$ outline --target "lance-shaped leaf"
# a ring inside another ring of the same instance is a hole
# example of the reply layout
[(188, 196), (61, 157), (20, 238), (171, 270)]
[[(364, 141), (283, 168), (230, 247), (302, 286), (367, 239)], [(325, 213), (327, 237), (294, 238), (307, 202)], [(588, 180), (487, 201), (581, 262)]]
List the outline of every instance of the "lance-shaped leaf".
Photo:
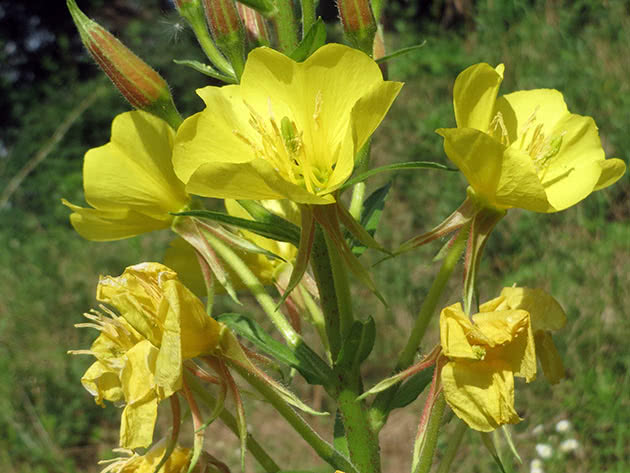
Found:
[(408, 47), (402, 48), (384, 56), (375, 59), (377, 63), (381, 64), (386, 62), (397, 57), (399, 57), (418, 50), (422, 48), (426, 45), (426, 40), (422, 42), (422, 43)]
[(338, 355), (336, 365), (343, 368), (351, 370), (357, 369), (360, 365), (370, 354), (374, 345), (376, 334), (376, 326), (373, 318), (370, 315), (367, 320), (363, 321), (356, 320), (354, 321)]
[(391, 401), (388, 407), (389, 411), (396, 409), (405, 407), (417, 399), (417, 397), (421, 394), (432, 379), (434, 368), (432, 367), (419, 372), (412, 376), (405, 382), (400, 387)]
[(497, 465), (500, 469), (502, 473), (506, 473), (507, 471), (504, 465), (496, 447), (495, 439), (491, 432), (479, 432), (482, 442), (494, 460)]
[[(376, 190), (365, 199), (362, 209), (360, 223), (363, 228), (373, 237), (376, 232), (383, 210), (386, 199), (392, 183), (391, 181)], [(367, 248), (367, 246), (355, 241), (352, 247), (352, 251), (356, 256), (360, 256)]]
[(325, 25), (322, 19), (318, 18), (313, 24), (295, 50), (293, 50), (288, 56), (297, 62), (301, 62), (305, 60), (318, 49), (325, 44), (327, 35)]
[(354, 218), (344, 206), (338, 203), (333, 205), (336, 207), (337, 214), (340, 221), (358, 241), (366, 247), (389, 253), (388, 251), (384, 249), (362, 225), (354, 219)]
[(211, 66), (202, 62), (194, 60), (173, 60), (174, 64), (183, 65), (189, 67), (205, 75), (229, 84), (236, 84), (237, 82), (236, 78), (222, 74)]
[(414, 162), (397, 163), (375, 168), (360, 174), (346, 181), (340, 189), (343, 190), (348, 188), (373, 176), (384, 172), (388, 172), (402, 170), (429, 169), (436, 169), (448, 171), (457, 171), (457, 170), (436, 162), (426, 161), (416, 161)]

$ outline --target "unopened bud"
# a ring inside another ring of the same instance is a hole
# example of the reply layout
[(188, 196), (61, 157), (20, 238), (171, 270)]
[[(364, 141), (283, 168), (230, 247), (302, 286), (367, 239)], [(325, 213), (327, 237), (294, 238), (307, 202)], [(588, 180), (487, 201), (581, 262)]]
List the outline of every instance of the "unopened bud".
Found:
[(103, 27), (86, 16), (77, 6), (75, 0), (67, 0), (67, 5), (84, 44), (91, 55), (130, 104), (137, 109), (149, 112), (163, 119), (176, 129), (181, 122), (181, 118), (175, 107), (169, 88), (165, 80), (152, 68)]
[(337, 4), (340, 15), (341, 22), (346, 36), (353, 44), (357, 48), (370, 55), (372, 54), (374, 37), (377, 30), (377, 26), (369, 0), (338, 0)]
[(237, 8), (243, 23), (248, 41), (252, 47), (265, 46), (270, 46), (270, 36), (268, 28), (263, 16), (257, 11), (239, 2), (237, 4)]
[(215, 42), (218, 47), (231, 62), (237, 77), (241, 75), (244, 67), (245, 47), (245, 33), (242, 22), (236, 7), (234, 0), (203, 0), (208, 24)]

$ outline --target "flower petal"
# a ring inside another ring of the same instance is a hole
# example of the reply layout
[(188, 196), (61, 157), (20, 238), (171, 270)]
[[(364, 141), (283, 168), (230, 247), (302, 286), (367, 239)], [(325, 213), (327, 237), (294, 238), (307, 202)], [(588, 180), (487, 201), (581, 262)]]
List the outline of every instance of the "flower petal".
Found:
[(153, 442), (153, 433), (157, 416), (157, 409), (158, 403), (157, 398), (153, 397), (145, 401), (133, 404), (129, 404), (124, 408), (121, 419), (120, 438), (120, 447), (132, 449), (147, 447)]
[(611, 158), (599, 163), (602, 168), (602, 172), (594, 190), (595, 191), (605, 188), (613, 184), (623, 176), (626, 170), (626, 165), (621, 159), (615, 158)]
[(454, 128), (450, 129), (437, 129), (437, 133), (444, 137), (444, 150), (449, 158), (463, 173), (471, 186), (479, 196), (487, 200), (490, 205), (497, 205), (495, 196), (501, 175), (504, 149), (503, 145), (479, 130), (471, 128)]
[(504, 66), (500, 65), (495, 68), (485, 63), (481, 63), (469, 67), (459, 74), (454, 85), (453, 95), (454, 109), (457, 126), (461, 128), (473, 128), (487, 133), (494, 110), (494, 105), (503, 76)]
[(95, 402), (100, 405), (103, 405), (103, 400), (117, 402), (123, 399), (123, 393), (117, 373), (113, 371), (100, 361), (96, 361), (90, 366), (81, 379), (81, 383), (90, 394), (95, 397)]
[(536, 350), (536, 355), (540, 361), (545, 378), (552, 384), (558, 383), (565, 375), (564, 365), (551, 336), (549, 332), (545, 331), (538, 331), (535, 336)]
[(473, 327), (469, 319), (463, 311), (460, 303), (458, 303), (443, 309), (440, 315), (440, 341), (444, 355), (450, 358), (461, 358), (475, 360), (479, 359), (467, 337)]
[(154, 380), (155, 366), (158, 353), (158, 349), (147, 340), (143, 340), (127, 351), (126, 355), (127, 361), (122, 370), (120, 377), (122, 386), (127, 404), (133, 404), (137, 402), (143, 402), (154, 395)]
[(442, 369), (441, 376), (446, 401), (451, 407), (457, 416), (463, 420), (473, 429), (486, 432), (491, 431), (504, 424), (515, 424), (521, 420), (514, 409), (514, 384), (513, 375), (505, 365), (499, 362), (471, 361), (448, 362)]
[(507, 287), (502, 290), (501, 295), (504, 296), (509, 307), (513, 309), (522, 309), (529, 312), (531, 321), (532, 329), (535, 333), (541, 330), (558, 330), (564, 327), (567, 322), (566, 314), (558, 302), (544, 290), (518, 287)]
[(83, 172), (86, 201), (95, 208), (105, 210), (112, 210), (132, 208), (137, 211), (158, 219), (164, 219), (168, 211), (176, 211), (186, 205), (189, 199), (184, 190), (183, 183), (177, 179), (172, 169), (171, 157), (174, 135), (172, 128), (164, 121), (150, 114), (138, 110), (118, 115), (113, 121), (111, 141), (103, 146), (89, 150), (85, 156)]

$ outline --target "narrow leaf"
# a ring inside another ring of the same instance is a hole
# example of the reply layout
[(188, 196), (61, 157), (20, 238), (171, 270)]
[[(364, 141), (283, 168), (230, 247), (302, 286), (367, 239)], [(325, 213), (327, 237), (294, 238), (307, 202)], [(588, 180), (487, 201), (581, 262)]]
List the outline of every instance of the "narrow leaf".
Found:
[(172, 60), (177, 64), (186, 66), (191, 68), (203, 74), (226, 83), (232, 84), (236, 84), (237, 82), (236, 78), (224, 75), (209, 65), (200, 62), (195, 60)]
[(411, 52), (416, 51), (422, 48), (426, 45), (426, 40), (422, 42), (422, 43), (401, 49), (389, 54), (376, 59), (376, 62), (380, 64), (387, 61), (400, 56), (407, 54)]
[(300, 238), (299, 231), (292, 230), (287, 228), (265, 223), (232, 216), (226, 213), (206, 210), (192, 210), (184, 212), (174, 213), (172, 215), (183, 216), (189, 216), (207, 219), (224, 224), (230, 225), (250, 231), (267, 238), (291, 243), (297, 246)]
[(361, 321), (355, 320), (352, 325), (348, 334), (342, 346), (337, 359), (337, 365), (352, 370), (358, 368), (361, 363), (368, 357), (374, 345), (376, 334), (376, 328), (374, 320), (371, 316), (365, 321)]
[(401, 386), (396, 393), (387, 409), (391, 410), (404, 407), (413, 402), (424, 390), (430, 383), (433, 373), (433, 368), (429, 368), (414, 375)]
[(507, 443), (511, 451), (514, 456), (521, 464), (523, 463), (521, 458), (517, 451), (514, 443), (512, 437), (510, 429), (507, 425), (502, 425), (501, 428)]
[(325, 24), (320, 16), (313, 24), (300, 43), (294, 51), (289, 54), (290, 58), (297, 62), (301, 62), (305, 60), (318, 49), (325, 44), (327, 35)]
[(403, 170), (428, 169), (436, 169), (455, 172), (458, 170), (436, 162), (426, 161), (416, 161), (412, 162), (398, 163), (375, 168), (352, 178), (345, 182), (343, 186), (339, 189), (343, 190), (365, 180), (374, 175), (384, 172)]
[(500, 469), (502, 473), (507, 473), (505, 468), (496, 448), (494, 441), (490, 433), (484, 432), (479, 432), (483, 443), (486, 448)]
[[(386, 198), (391, 187), (392, 183), (391, 181), (377, 189), (365, 199), (362, 210), (360, 223), (372, 237), (375, 235), (383, 210)], [(353, 253), (357, 256), (360, 256), (368, 247), (358, 242), (354, 241), (352, 248)]]

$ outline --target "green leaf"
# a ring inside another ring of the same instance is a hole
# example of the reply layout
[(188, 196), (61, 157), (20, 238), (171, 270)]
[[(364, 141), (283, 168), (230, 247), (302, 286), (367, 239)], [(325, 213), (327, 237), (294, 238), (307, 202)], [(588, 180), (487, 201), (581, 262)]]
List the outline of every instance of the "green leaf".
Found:
[(374, 175), (384, 172), (403, 170), (428, 169), (437, 169), (446, 171), (457, 172), (458, 170), (436, 162), (426, 161), (411, 161), (413, 162), (397, 163), (375, 168), (354, 177), (345, 182), (340, 189), (342, 190), (361, 182)]
[(209, 65), (200, 62), (195, 60), (173, 60), (175, 64), (182, 65), (189, 67), (203, 74), (226, 83), (232, 84), (236, 84), (237, 82), (236, 78), (224, 75)]
[(327, 35), (325, 25), (321, 17), (316, 20), (295, 50), (289, 54), (289, 57), (297, 62), (301, 62), (305, 60), (318, 49), (325, 44)]
[(514, 443), (512, 437), (510, 429), (507, 425), (503, 425), (502, 424), (501, 429), (503, 433), (510, 450), (514, 456), (519, 462), (521, 464), (523, 463), (521, 458), (517, 451)]
[(403, 408), (415, 400), (424, 390), (431, 381), (433, 374), (433, 368), (422, 371), (414, 375), (399, 388), (391, 402), (388, 408), (389, 411), (399, 408)]
[(422, 42), (422, 43), (401, 49), (382, 57), (376, 59), (376, 62), (380, 64), (397, 57), (407, 54), (411, 52), (416, 51), (422, 48), (426, 45), (426, 40)]
[(235, 217), (225, 213), (207, 210), (190, 210), (184, 212), (172, 213), (172, 215), (181, 216), (190, 216), (207, 219), (247, 230), (267, 238), (291, 243), (297, 247), (300, 240), (300, 232), (298, 227), (283, 219), (288, 225), (279, 225)]
[(226, 325), (236, 333), (251, 342), (262, 351), (281, 363), (297, 369), (310, 384), (326, 384), (330, 378), (331, 371), (320, 358), (318, 362), (314, 357), (318, 358), (305, 344), (299, 345), (294, 352), (289, 347), (274, 339), (260, 327), (256, 321), (244, 315), (235, 313), (227, 313), (219, 315), (216, 320)]
[(500, 469), (502, 473), (507, 473), (507, 472), (499, 455), (496, 446), (495, 441), (491, 434), (487, 432), (479, 432), (483, 443), (486, 448)]
[[(362, 210), (360, 223), (371, 236), (375, 235), (383, 210), (387, 196), (392, 184), (391, 181), (376, 190), (366, 198)], [(360, 256), (367, 248), (367, 246), (353, 239), (352, 251), (356, 256)]]
[(373, 348), (376, 336), (376, 326), (373, 318), (370, 315), (367, 320), (363, 321), (354, 320), (348, 335), (344, 341), (338, 356), (336, 364), (341, 367), (345, 367), (352, 370), (358, 368), (363, 361), (368, 357)]

